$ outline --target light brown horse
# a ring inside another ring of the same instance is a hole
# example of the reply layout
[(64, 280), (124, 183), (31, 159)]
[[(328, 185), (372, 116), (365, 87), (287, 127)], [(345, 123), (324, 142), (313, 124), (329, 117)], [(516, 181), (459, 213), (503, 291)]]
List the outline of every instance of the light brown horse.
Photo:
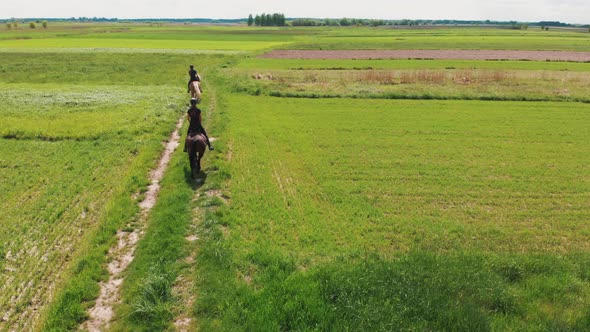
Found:
[(206, 137), (201, 133), (191, 133), (186, 136), (185, 142), (185, 151), (188, 152), (190, 166), (191, 168), (191, 177), (194, 177), (195, 173), (200, 173), (201, 169), (201, 159), (202, 159), (206, 149), (207, 141)]
[(198, 81), (192, 81), (189, 87), (191, 95), (191, 99), (192, 98), (198, 99), (196, 100), (199, 101), (201, 100), (201, 91), (200, 82)]

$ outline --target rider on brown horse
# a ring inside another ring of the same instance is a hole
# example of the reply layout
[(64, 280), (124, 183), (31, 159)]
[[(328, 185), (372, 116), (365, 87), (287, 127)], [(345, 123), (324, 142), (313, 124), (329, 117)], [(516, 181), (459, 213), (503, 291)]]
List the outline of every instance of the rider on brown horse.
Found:
[[(196, 105), (198, 100), (192, 98), (190, 102), (191, 106), (187, 111), (187, 118), (189, 122), (189, 126), (187, 136), (201, 133), (205, 136), (209, 150), (214, 150), (214, 148), (211, 144), (209, 140), (208, 136), (205, 130), (202, 125), (202, 121), (201, 112), (202, 112)], [(187, 152), (187, 148), (185, 145), (184, 151)]]
[[(190, 92), (190, 86), (193, 81), (197, 81), (200, 82), (200, 76), (194, 68), (194, 67), (192, 64), (188, 67), (190, 67), (189, 72), (188, 71), (190, 78), (188, 84), (188, 91), (186, 92)], [(199, 85), (200, 92), (202, 92), (202, 90)]]

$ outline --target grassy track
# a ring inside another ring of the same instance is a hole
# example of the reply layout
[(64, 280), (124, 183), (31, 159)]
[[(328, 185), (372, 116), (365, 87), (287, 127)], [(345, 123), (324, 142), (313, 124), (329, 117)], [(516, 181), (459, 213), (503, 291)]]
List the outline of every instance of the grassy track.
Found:
[[(180, 300), (178, 291), (184, 287), (183, 280), (190, 278), (185, 257), (193, 255), (185, 238), (190, 234), (194, 234), (194, 209), (205, 206), (210, 207), (220, 204), (205, 193), (209, 190), (217, 189), (228, 173), (218, 171), (223, 162), (224, 142), (215, 142), (216, 151), (206, 153), (203, 163), (203, 172), (195, 180), (190, 177), (190, 171), (186, 155), (181, 148), (177, 149), (161, 188), (157, 205), (153, 208), (145, 236), (138, 248), (133, 262), (128, 272), (123, 288), (123, 302), (118, 309), (119, 318), (113, 330), (149, 331), (170, 329), (173, 319), (181, 312), (191, 312)], [(200, 106), (204, 111), (203, 118), (209, 134), (213, 137), (224, 128), (223, 115), (215, 115), (217, 101), (214, 87), (208, 91), (204, 103)], [(183, 289), (190, 296), (194, 297), (194, 289)], [(181, 136), (185, 138), (186, 126), (181, 129)], [(197, 201), (194, 197), (203, 197)]]

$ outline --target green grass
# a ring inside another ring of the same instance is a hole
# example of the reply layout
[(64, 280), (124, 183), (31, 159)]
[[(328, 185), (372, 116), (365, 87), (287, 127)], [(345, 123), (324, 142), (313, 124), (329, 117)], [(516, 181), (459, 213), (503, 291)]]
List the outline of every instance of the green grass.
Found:
[[(238, 214), (227, 216), (236, 230), (232, 235), (238, 248), (250, 248), (264, 242), (272, 243), (275, 248), (290, 248), (305, 258), (315, 259), (339, 252), (361, 248), (387, 252), (393, 249), (402, 250), (418, 245), (430, 248), (473, 248), (496, 251), (540, 251), (565, 252), (588, 249), (585, 239), (590, 230), (578, 222), (589, 216), (586, 207), (590, 179), (586, 176), (590, 159), (588, 121), (590, 105), (570, 103), (533, 103), (449, 101), (308, 100), (235, 96), (228, 107), (231, 121), (230, 135), (234, 151), (231, 164), (233, 212)], [(554, 232), (546, 233), (549, 226)]]
[[(186, 93), (186, 84), (188, 80), (188, 64), (194, 63), (196, 68), (203, 77), (203, 88), (207, 89), (207, 73), (216, 69), (219, 63), (225, 66), (224, 61), (230, 61), (230, 57), (223, 55), (207, 56), (203, 55), (153, 54), (125, 54), (99, 53), (79, 53), (67, 56), (57, 53), (38, 54), (34, 53), (0, 53), (0, 82), (7, 83), (24, 83), (28, 85), (35, 83), (58, 83), (80, 84), (90, 86), (103, 86), (134, 85), (143, 87), (172, 85), (180, 93)], [(97, 87), (98, 93), (102, 90)], [(210, 59), (215, 59), (214, 64)]]
[(86, 317), (86, 309), (98, 294), (98, 282), (105, 277), (105, 255), (113, 241), (116, 230), (133, 221), (138, 210), (137, 204), (147, 184), (147, 176), (162, 148), (161, 141), (167, 138), (182, 110), (186, 107), (186, 71), (189, 62), (194, 62), (205, 78), (209, 70), (224, 62), (226, 57), (165, 55), (159, 54), (72, 54), (66, 57), (56, 54), (26, 54), (2, 53), (0, 93), (3, 102), (0, 106), (1, 127), (0, 132), (0, 187), (3, 193), (0, 241), (0, 258), (2, 290), (0, 300), (6, 320), (0, 323), (0, 329), (35, 329), (54, 330), (75, 329)]
[[(216, 293), (203, 293), (198, 313), (206, 318), (201, 321), (201, 328), (208, 330), (241, 330), (356, 331), (360, 330), (383, 331), (397, 330), (402, 331), (428, 330), (447, 331), (546, 330), (558, 329), (580, 331), (588, 328), (588, 312), (582, 305), (588, 301), (588, 279), (582, 270), (587, 269), (588, 257), (528, 256), (494, 256), (462, 253), (442, 255), (418, 251), (388, 259), (373, 256), (360, 259), (338, 259), (331, 263), (314, 267), (307, 271), (298, 270), (290, 259), (267, 253), (258, 253), (250, 258), (258, 265), (257, 276), (248, 284), (235, 280), (231, 273), (215, 274), (211, 270), (227, 268), (228, 262), (219, 255), (203, 254), (209, 269), (203, 272), (206, 286), (216, 285)], [(214, 278), (225, 278), (224, 282), (210, 280)]]
[(590, 182), (588, 175), (588, 105), (571, 103), (537, 103), (446, 101), (313, 100), (233, 96), (228, 100), (228, 144), (232, 145), (230, 194), (231, 206), (206, 215), (201, 227), (204, 238), (200, 246), (198, 320), (204, 330), (260, 329), (265, 330), (347, 330), (433, 329), (438, 330), (547, 329), (558, 328), (581, 330), (587, 329), (588, 277), (588, 238), (590, 230), (582, 221), (590, 217), (587, 205)]
[[(178, 95), (178, 90), (171, 88), (132, 88), (117, 86), (77, 86), (69, 88), (65, 91), (63, 86), (11, 84), (1, 86), (0, 95), (4, 102), (0, 107), (4, 125), (0, 132), (0, 136), (5, 138), (55, 140), (73, 139), (78, 140), (98, 140), (112, 138), (133, 138), (138, 139), (150, 137), (164, 123), (170, 121), (170, 114), (178, 109), (179, 100), (169, 96)], [(165, 130), (161, 130), (160, 135), (165, 136)]]
[[(105, 111), (119, 102), (134, 101), (141, 93), (105, 95), (95, 98), (81, 98), (85, 88), (62, 86), (45, 91), (48, 102), (41, 110), (38, 104), (31, 101), (44, 98), (30, 98), (30, 94), (18, 88), (1, 91), (6, 100), (0, 108), (3, 124), (0, 146), (2, 153), (0, 175), (3, 195), (0, 239), (2, 239), (3, 267), (7, 269), (0, 277), (4, 287), (0, 297), (0, 304), (9, 311), (4, 327), (29, 329), (39, 324), (38, 314), (45, 311), (54, 291), (64, 286), (65, 291), (57, 298), (60, 305), (49, 317), (53, 320), (46, 326), (72, 326), (85, 315), (80, 301), (90, 299), (102, 274), (100, 267), (115, 230), (130, 219), (137, 210), (132, 194), (143, 189), (147, 181), (147, 172), (153, 159), (161, 150), (160, 140), (168, 135), (170, 122), (178, 115), (176, 111), (161, 112), (162, 102), (156, 99), (146, 99), (141, 108), (128, 108), (120, 114)], [(140, 116), (147, 118), (149, 122), (134, 121)], [(102, 113), (103, 117), (96, 117), (89, 112)], [(95, 121), (93, 125), (82, 125), (88, 120)], [(115, 96), (122, 97), (117, 102)]]

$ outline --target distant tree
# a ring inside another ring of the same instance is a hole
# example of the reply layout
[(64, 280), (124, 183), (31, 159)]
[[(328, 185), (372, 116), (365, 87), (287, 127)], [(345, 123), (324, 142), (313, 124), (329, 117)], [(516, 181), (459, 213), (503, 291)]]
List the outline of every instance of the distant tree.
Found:
[[(283, 26), (287, 25), (286, 19), (284, 14), (278, 13), (270, 14), (262, 13), (264, 14), (256, 15), (253, 20), (254, 25), (259, 26)], [(249, 18), (249, 23), (247, 24), (251, 25), (250, 20), (250, 16)]]
[(347, 26), (351, 25), (351, 22), (346, 18), (342, 18), (339, 23), (340, 23), (341, 26)]
[(254, 20), (252, 16), (252, 14), (250, 14), (248, 18), (248, 26), (252, 26), (254, 22)]
[(29, 26), (31, 29), (35, 29), (36, 27), (36, 26), (35, 22), (31, 22), (30, 21)]
[(7, 29), (11, 29), (12, 28), (12, 24), (10, 23), (6, 23), (6, 25)]
[(273, 13), (271, 19), (271, 25), (274, 26), (279, 26), (280, 24), (280, 14), (276, 13)]
[(272, 26), (272, 18), (271, 14), (263, 14), (263, 26)]
[(48, 23), (45, 19), (42, 23), (43, 28), (46, 29), (47, 29)]
[(371, 20), (370, 23), (371, 26), (375, 27), (380, 26), (385, 24), (383, 20)]
[(259, 16), (259, 21), (258, 25), (261, 26), (265, 26), (266, 22), (266, 14), (264, 13)]
[(18, 24), (15, 20), (12, 24), (13, 28), (16, 28), (14, 29), (18, 28)]
[(331, 19), (325, 19), (323, 23), (327, 26), (338, 26), (339, 24), (337, 20)]
[(519, 27), (523, 30), (527, 30), (528, 28), (528, 24), (523, 24)]
[(292, 27), (293, 26), (315, 26), (320, 25), (317, 21), (309, 19), (296, 19), (291, 22)]

